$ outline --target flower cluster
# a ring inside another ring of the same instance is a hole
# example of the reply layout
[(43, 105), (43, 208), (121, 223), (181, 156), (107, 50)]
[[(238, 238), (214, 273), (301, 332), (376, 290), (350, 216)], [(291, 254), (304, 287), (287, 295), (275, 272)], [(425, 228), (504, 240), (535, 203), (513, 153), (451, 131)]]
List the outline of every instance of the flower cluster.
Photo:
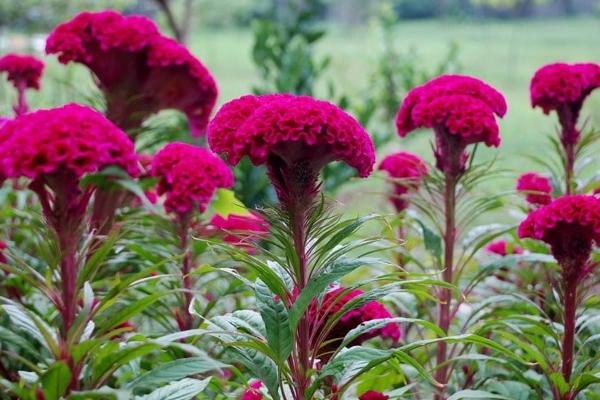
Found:
[(206, 149), (188, 144), (176, 142), (168, 144), (155, 155), (152, 162), (152, 175), (160, 178), (157, 192), (161, 195), (166, 193), (167, 197), (164, 204), (167, 211), (182, 214), (188, 213), (195, 208), (204, 211), (217, 188), (229, 187), (233, 185), (233, 174), (223, 161)]
[(557, 63), (552, 63), (544, 66), (537, 71), (531, 80), (530, 89), (531, 103), (533, 107), (540, 107), (547, 114), (552, 111), (556, 111), (560, 112), (563, 107), (571, 107), (571, 111), (578, 114), (584, 100), (593, 90), (600, 86), (600, 65), (593, 63), (579, 63), (575, 64)]
[(245, 390), (240, 398), (240, 400), (262, 400), (263, 396), (260, 390), (263, 385), (262, 381), (258, 380), (255, 380), (251, 382), (250, 381), (249, 388)]
[(590, 255), (593, 243), (600, 244), (600, 200), (592, 196), (584, 195), (570, 195), (561, 197), (542, 207), (530, 213), (519, 226), (518, 233), (521, 238), (531, 238), (543, 241), (551, 246), (552, 253), (563, 268), (564, 273), (569, 277), (581, 278), (582, 266), (586, 265)]
[(113, 11), (80, 13), (71, 20), (57, 26), (47, 39), (46, 48), (47, 54), (57, 54), (61, 63), (79, 62), (91, 69), (98, 79), (100, 87), (104, 92), (107, 100), (107, 116), (124, 129), (138, 128), (142, 121), (152, 114), (166, 108), (178, 109), (187, 115), (193, 133), (200, 133), (204, 130), (216, 101), (217, 86), (210, 72), (185, 47), (160, 33), (154, 22), (143, 16), (125, 16)]
[[(503, 117), (507, 110), (506, 102), (502, 94), (482, 81), (472, 77), (459, 75), (443, 75), (411, 90), (403, 102), (396, 117), (396, 126), (399, 134), (403, 137), (412, 131), (420, 127), (433, 128), (436, 134), (436, 153), (437, 165), (439, 169), (453, 173), (458, 173), (463, 168), (467, 158), (463, 153), (467, 145), (482, 142), (489, 146), (497, 147), (500, 143), (499, 129), (495, 116)], [(451, 165), (449, 158), (453, 159), (456, 165)]]
[[(321, 349), (321, 358), (326, 360), (328, 356), (331, 356), (327, 353), (336, 347), (349, 331), (357, 327), (362, 323), (375, 319), (392, 318), (391, 314), (384, 305), (376, 301), (370, 301), (365, 304), (357, 308), (350, 310), (343, 315), (335, 325), (331, 327), (327, 333), (326, 346)], [(338, 287), (331, 290), (326, 293), (320, 304), (313, 300), (308, 311), (309, 318), (315, 329), (320, 330), (324, 328), (324, 324), (327, 319), (340, 311), (351, 301), (364, 293), (361, 289), (348, 290), (342, 287)], [(360, 344), (369, 339), (377, 336), (390, 339), (396, 343), (401, 337), (401, 333), (399, 325), (395, 323), (390, 323), (379, 329), (374, 329), (362, 335), (353, 341), (352, 344), (356, 345)]]
[(257, 213), (251, 213), (247, 215), (230, 214), (225, 217), (219, 214), (215, 214), (211, 219), (209, 225), (216, 230), (223, 233), (223, 241), (230, 244), (241, 247), (251, 254), (255, 252), (255, 243), (260, 239), (266, 236), (270, 229), (269, 223)]
[(67, 172), (78, 178), (87, 173), (92, 173), (112, 165), (121, 167), (134, 177), (139, 173), (137, 159), (132, 142), (122, 131), (99, 113), (87, 107), (74, 104), (69, 104), (58, 108), (38, 111), (23, 115), (4, 124), (0, 129), (0, 168), (4, 177), (27, 177), (32, 179), (45, 178), (50, 174)]
[(7, 78), (17, 89), (32, 88), (38, 90), (40, 87), (40, 79), (44, 68), (44, 64), (41, 60), (29, 55), (8, 54), (0, 58), (0, 72), (7, 72)]
[(522, 254), (523, 250), (519, 245), (511, 244), (504, 240), (498, 240), (492, 242), (488, 244), (485, 248), (489, 253), (496, 254), (500, 256), (506, 256), (510, 254)]
[(304, 162), (318, 169), (330, 161), (341, 160), (357, 170), (361, 177), (367, 177), (372, 170), (375, 158), (373, 145), (369, 136), (356, 120), (333, 104), (308, 97), (282, 94), (257, 96), (247, 95), (232, 101), (223, 106), (209, 125), (208, 136), (210, 146), (216, 153), (225, 153), (230, 163), (237, 164), (241, 158), (247, 155), (256, 166), (267, 163), (272, 156), (281, 159), (288, 165)]
[(359, 396), (359, 400), (388, 400), (389, 398), (390, 397), (380, 392), (372, 390), (368, 390), (361, 395)]
[(394, 193), (391, 200), (398, 212), (405, 210), (408, 206), (408, 201), (403, 196), (411, 189), (416, 190), (422, 178), (428, 174), (428, 168), (424, 161), (417, 155), (407, 152), (401, 151), (388, 156), (383, 160), (379, 167), (380, 170), (386, 171), (390, 178), (393, 178), (394, 188)]
[(541, 205), (545, 205), (551, 202), (552, 198), (552, 191), (553, 189), (551, 181), (548, 177), (539, 174), (535, 172), (529, 172), (523, 174), (517, 179), (516, 190), (525, 194), (527, 203), (538, 206)]

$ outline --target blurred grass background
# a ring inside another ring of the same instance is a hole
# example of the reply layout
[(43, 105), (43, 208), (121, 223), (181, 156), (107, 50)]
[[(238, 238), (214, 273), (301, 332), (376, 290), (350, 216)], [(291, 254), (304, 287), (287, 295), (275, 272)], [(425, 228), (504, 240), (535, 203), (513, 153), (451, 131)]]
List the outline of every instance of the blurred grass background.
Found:
[[(509, 102), (509, 112), (501, 122), (502, 146), (498, 149), (482, 149), (477, 156), (487, 158), (499, 156), (498, 165), (514, 171), (513, 177), (519, 173), (534, 167), (524, 153), (541, 155), (550, 150), (543, 135), (552, 133), (556, 128), (556, 116), (544, 116), (539, 109), (533, 110), (529, 104), (529, 80), (537, 68), (546, 63), (558, 61), (600, 61), (598, 41), (600, 34), (600, 21), (590, 16), (575, 18), (519, 20), (422, 20), (402, 21), (394, 28), (395, 44), (399, 51), (404, 52), (413, 49), (418, 65), (428, 69), (442, 58), (451, 43), (458, 44), (458, 60), (462, 72), (482, 78), (502, 91)], [(317, 54), (331, 57), (331, 65), (317, 88), (317, 96), (326, 97), (326, 86), (331, 83), (343, 92), (353, 97), (363, 96), (376, 62), (382, 51), (378, 28), (368, 24), (356, 27), (339, 24), (328, 24), (326, 37), (316, 45)], [(220, 88), (219, 104), (251, 91), (261, 80), (251, 57), (253, 39), (251, 29), (230, 28), (226, 29), (194, 29), (190, 36), (189, 47), (215, 75)], [(52, 57), (46, 57), (47, 66), (41, 92), (31, 92), (31, 102), (34, 107), (48, 107), (72, 101), (87, 101), (94, 88), (87, 69), (76, 65), (62, 66)], [(409, 140), (396, 139), (379, 151), (380, 155), (402, 148), (412, 149), (431, 161), (429, 142), (431, 134), (419, 131)], [(375, 179), (366, 184), (351, 185), (340, 195), (343, 201), (354, 203), (352, 193), (359, 189), (364, 195), (378, 194), (367, 207), (376, 209), (381, 206), (381, 180)], [(590, 125), (597, 126), (600, 121), (600, 94), (591, 96), (584, 109), (583, 118), (589, 118)], [(14, 92), (3, 80), (0, 84), (0, 115), (9, 115)], [(509, 190), (514, 183), (510, 178), (490, 182), (489, 187), (494, 190)]]

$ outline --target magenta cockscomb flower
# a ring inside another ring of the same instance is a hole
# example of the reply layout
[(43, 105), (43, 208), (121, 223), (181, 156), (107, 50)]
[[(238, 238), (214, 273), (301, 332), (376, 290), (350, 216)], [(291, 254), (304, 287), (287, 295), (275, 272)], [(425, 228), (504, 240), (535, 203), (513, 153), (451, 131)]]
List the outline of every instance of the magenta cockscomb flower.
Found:
[(5, 178), (25, 177), (31, 179), (30, 187), (38, 196), (47, 222), (55, 232), (61, 256), (60, 266), (61, 300), (53, 299), (62, 317), (64, 338), (66, 336), (75, 318), (78, 298), (77, 290), (78, 258), (78, 247), (86, 227), (85, 220), (89, 201), (96, 189), (92, 184), (81, 189), (81, 179), (84, 175), (97, 172), (108, 166), (118, 166), (133, 176), (138, 174), (138, 164), (133, 144), (126, 134), (103, 116), (90, 108), (74, 104), (57, 108), (37, 111), (17, 117), (0, 127), (0, 169)]
[(421, 127), (434, 129), (436, 136), (435, 153), (438, 169), (455, 175), (461, 173), (464, 169), (468, 155), (464, 152), (467, 145), (481, 142), (489, 146), (497, 147), (500, 143), (499, 129), (495, 116), (503, 117), (507, 110), (505, 99), (500, 92), (482, 81), (472, 77), (459, 75), (445, 75), (434, 79), (410, 91), (401, 106), (396, 118), (396, 124), (399, 135), (403, 137), (412, 131)]
[(394, 192), (390, 199), (398, 212), (405, 210), (409, 204), (405, 196), (410, 190), (417, 190), (421, 181), (428, 173), (428, 168), (424, 161), (418, 156), (408, 152), (400, 151), (384, 158), (379, 167), (380, 170), (386, 171), (388, 175), (392, 180), (394, 187)]
[(375, 159), (373, 144), (369, 136), (356, 120), (333, 104), (308, 97), (283, 94), (257, 96), (248, 95), (225, 104), (219, 111), (209, 125), (208, 134), (209, 143), (213, 151), (226, 155), (229, 162), (235, 165), (246, 155), (256, 165), (266, 164), (279, 197), (285, 201), (291, 197), (308, 198), (316, 191), (316, 183), (319, 172), (328, 162), (341, 160), (357, 170), (359, 176), (364, 177), (368, 176), (372, 170)]
[(203, 133), (219, 93), (215, 81), (207, 68), (183, 46), (174, 40), (162, 35), (152, 20), (142, 16), (123, 16), (115, 11), (82, 12), (71, 20), (57, 26), (48, 37), (46, 48), (47, 54), (57, 54), (61, 63), (77, 62), (86, 65), (94, 74), (107, 102), (107, 117), (123, 129), (136, 130), (147, 117), (163, 109), (178, 109), (187, 115), (193, 134)]
[(515, 244), (510, 243), (504, 240), (497, 240), (488, 244), (485, 248), (487, 252), (501, 256), (506, 256), (512, 254), (523, 254), (523, 249), (519, 246)]
[(252, 254), (256, 253), (256, 243), (261, 239), (267, 236), (270, 229), (269, 223), (257, 213), (250, 213), (246, 215), (230, 214), (225, 217), (216, 213), (211, 219), (209, 223), (209, 230), (217, 234), (221, 234), (224, 242), (237, 246)]
[(44, 67), (44, 63), (40, 60), (33, 56), (29, 55), (8, 54), (0, 58), (0, 72), (6, 72), (8, 81), (10, 81), (17, 91), (17, 102), (13, 107), (15, 114), (20, 115), (27, 113), (29, 109), (24, 91), (29, 88), (39, 90), (40, 86), (40, 81)]
[(571, 195), (558, 198), (547, 205), (531, 212), (524, 221), (520, 224), (518, 232), (521, 238), (530, 238), (543, 241), (550, 245), (552, 253), (563, 269), (563, 273), (567, 278), (579, 280), (588, 272), (586, 266), (594, 243), (600, 243), (600, 200), (592, 196), (584, 195)]
[(584, 101), (591, 92), (600, 86), (600, 65), (593, 63), (578, 63), (574, 64), (560, 63), (544, 65), (536, 72), (531, 81), (530, 87), (531, 103), (533, 107), (541, 107), (544, 113), (548, 114), (552, 111), (556, 112), (562, 125), (570, 131), (566, 133), (566, 140), (576, 141), (578, 137), (576, 126), (580, 111)]
[(157, 192), (161, 195), (166, 194), (165, 208), (170, 212), (185, 214), (195, 209), (201, 212), (205, 210), (213, 195), (218, 188), (225, 188), (233, 185), (233, 174), (224, 162), (211, 152), (203, 148), (189, 144), (176, 142), (168, 144), (155, 155), (152, 162), (152, 175), (160, 178)]
[(389, 398), (390, 397), (380, 392), (372, 390), (368, 390), (361, 395), (359, 396), (359, 400), (388, 400)]
[(534, 206), (545, 205), (551, 202), (553, 189), (551, 180), (547, 177), (535, 172), (528, 172), (523, 174), (517, 179), (516, 190), (526, 195), (526, 201)]
[[(328, 291), (319, 305), (315, 299), (308, 308), (308, 316), (312, 329), (317, 331), (322, 341), (315, 344), (320, 347), (319, 354), (322, 361), (327, 361), (347, 333), (365, 322), (377, 319), (392, 318), (392, 315), (384, 305), (377, 301), (371, 301), (359, 307), (346, 312), (333, 326), (326, 326), (326, 321), (341, 310), (351, 301), (365, 292), (359, 289), (349, 290), (339, 287)], [(389, 339), (397, 343), (402, 335), (399, 325), (395, 323), (390, 323), (381, 328), (372, 330), (356, 338), (351, 344), (358, 345), (371, 338), (380, 337)]]
[(249, 387), (245, 390), (240, 398), (240, 400), (262, 400), (263, 396), (260, 390), (263, 385), (263, 382), (259, 380), (254, 380), (249, 383)]
[(562, 304), (564, 308), (564, 332), (561, 350), (562, 354), (562, 374), (566, 382), (570, 381), (572, 371), (575, 345), (576, 327), (576, 312), (579, 299), (578, 295), (579, 285), (582, 281), (592, 270), (595, 264), (590, 262), (590, 256), (594, 245), (598, 246), (600, 242), (600, 199), (593, 196), (583, 195), (565, 195), (530, 213), (520, 225), (518, 232), (520, 237), (540, 240), (550, 245), (552, 254), (562, 268), (562, 275), (559, 281), (561, 289), (560, 293)]

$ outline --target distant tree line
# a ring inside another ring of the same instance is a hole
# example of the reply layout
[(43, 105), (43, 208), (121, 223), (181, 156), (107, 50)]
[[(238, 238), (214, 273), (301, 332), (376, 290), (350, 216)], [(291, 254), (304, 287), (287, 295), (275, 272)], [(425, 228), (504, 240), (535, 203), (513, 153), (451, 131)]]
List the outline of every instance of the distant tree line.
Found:
[(319, 18), (348, 23), (364, 23), (376, 14), (383, 3), (391, 4), (399, 19), (413, 19), (457, 17), (492, 18), (521, 18), (583, 14), (590, 14), (600, 11), (600, 0), (230, 0), (226, 1), (222, 0), (8, 0), (0, 2), (0, 28), (30, 32), (35, 31), (43, 32), (65, 19), (82, 10), (92, 10), (112, 8), (129, 13), (141, 13), (155, 18), (162, 24), (170, 28), (174, 36), (185, 42), (188, 31), (194, 26), (202, 26), (214, 28), (238, 26), (248, 26), (255, 20), (275, 10), (283, 15), (291, 3), (300, 7), (304, 5), (318, 10)]

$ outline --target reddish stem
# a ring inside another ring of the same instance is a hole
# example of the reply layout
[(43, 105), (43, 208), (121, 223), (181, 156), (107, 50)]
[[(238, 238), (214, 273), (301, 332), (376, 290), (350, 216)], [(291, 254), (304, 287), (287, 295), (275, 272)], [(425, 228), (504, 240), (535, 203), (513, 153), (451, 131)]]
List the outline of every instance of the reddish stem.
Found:
[(569, 383), (571, 377), (574, 353), (574, 346), (576, 322), (577, 294), (577, 283), (575, 279), (565, 279), (564, 308), (564, 334), (562, 346), (562, 373), (566, 382)]
[[(454, 249), (456, 234), (455, 212), (456, 202), (456, 187), (457, 179), (455, 175), (447, 173), (445, 177), (444, 210), (446, 222), (444, 234), (444, 260), (442, 277), (445, 283), (453, 284), (453, 271)], [(452, 294), (451, 290), (443, 287), (440, 291), (440, 299), (438, 321), (439, 326), (447, 335), (451, 324), (450, 305), (451, 307)], [(447, 360), (447, 343), (444, 341), (438, 342), (436, 355), (438, 367), (435, 378), (439, 383), (446, 385), (448, 378), (448, 366), (444, 365)], [(445, 389), (441, 388), (435, 396), (435, 400), (443, 400)]]
[(27, 102), (25, 93), (26, 89), (26, 82), (19, 82), (17, 85), (17, 104), (14, 105), (13, 109), (16, 116), (19, 116), (25, 114), (29, 111), (29, 107)]

